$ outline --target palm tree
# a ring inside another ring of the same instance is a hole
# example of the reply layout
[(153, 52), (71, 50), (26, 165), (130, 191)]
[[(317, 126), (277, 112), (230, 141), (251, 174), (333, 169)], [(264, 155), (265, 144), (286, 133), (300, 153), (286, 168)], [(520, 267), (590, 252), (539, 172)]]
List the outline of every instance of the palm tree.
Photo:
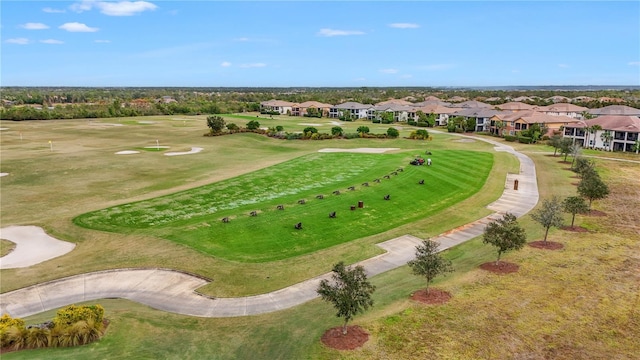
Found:
[(605, 130), (601, 135), (600, 137), (604, 144), (607, 151), (610, 151), (611, 147), (611, 140), (613, 139), (613, 135), (612, 135), (610, 130)]
[(593, 143), (591, 147), (593, 150), (595, 147), (596, 141), (596, 137), (597, 131), (602, 130), (602, 127), (599, 125), (595, 124), (591, 126), (591, 132), (592, 132), (594, 136), (593, 141)]

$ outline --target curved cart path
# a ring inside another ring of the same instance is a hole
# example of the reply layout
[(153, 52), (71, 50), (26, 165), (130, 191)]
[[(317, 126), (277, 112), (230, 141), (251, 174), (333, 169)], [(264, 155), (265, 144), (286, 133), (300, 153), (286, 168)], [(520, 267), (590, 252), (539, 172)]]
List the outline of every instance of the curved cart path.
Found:
[(0, 229), (0, 238), (8, 240), (16, 244), (15, 249), (8, 254), (0, 258), (0, 269), (22, 268), (31, 266), (66, 254), (75, 248), (76, 244), (56, 239), (46, 234), (42, 228), (35, 226), (10, 226), (5, 228)]
[[(0, 313), (8, 313), (14, 317), (23, 317), (70, 304), (104, 298), (123, 298), (145, 304), (160, 310), (200, 317), (232, 317), (262, 314), (292, 307), (317, 298), (316, 290), (321, 279), (330, 279), (331, 272), (270, 293), (240, 298), (211, 298), (197, 294), (196, 289), (207, 283), (205, 279), (176, 271), (161, 269), (123, 269), (83, 274), (21, 289), (0, 295)], [(443, 250), (469, 240), (482, 234), (487, 223), (502, 216), (506, 211), (521, 217), (535, 207), (539, 199), (534, 162), (525, 155), (517, 152), (512, 147), (487, 139), (472, 137), (477, 140), (486, 141), (496, 145), (495, 150), (510, 152), (520, 160), (520, 174), (507, 174), (503, 195), (487, 207), (497, 213), (449, 231), (431, 239), (440, 243), (440, 249)], [(379, 244), (387, 253), (359, 262), (365, 268), (369, 277), (404, 265), (415, 256), (415, 247), (423, 240), (410, 235), (405, 235)], [(519, 190), (512, 190), (516, 178), (519, 182)]]

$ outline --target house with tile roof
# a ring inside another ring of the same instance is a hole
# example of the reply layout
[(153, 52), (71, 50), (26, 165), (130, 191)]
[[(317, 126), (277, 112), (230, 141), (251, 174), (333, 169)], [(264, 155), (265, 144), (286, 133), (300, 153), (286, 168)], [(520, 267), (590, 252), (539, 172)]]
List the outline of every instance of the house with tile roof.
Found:
[(468, 100), (470, 101), (466, 101), (451, 105), (453, 106), (461, 108), (482, 108), (491, 109), (495, 106), (493, 105), (473, 100)]
[(573, 104), (567, 103), (557, 103), (547, 106), (542, 106), (537, 108), (536, 110), (545, 114), (555, 116), (565, 116), (570, 117), (576, 119), (583, 119), (583, 113), (588, 110), (588, 108), (579, 106)]
[(273, 99), (272, 100), (264, 101), (260, 103), (260, 111), (276, 111), (282, 114), (286, 114), (291, 112), (293, 103), (291, 102)]
[(323, 117), (327, 117), (329, 115), (329, 111), (333, 105), (331, 104), (327, 104), (315, 101), (305, 101), (307, 102), (297, 103), (292, 105), (291, 108), (291, 113), (290, 111), (291, 116), (305, 116), (310, 108), (314, 108), (318, 110), (322, 115)]
[(475, 130), (476, 132), (489, 131), (490, 125), (490, 119), (494, 116), (498, 114), (502, 113), (502, 111), (491, 109), (483, 108), (479, 108), (464, 108), (461, 110), (457, 111), (449, 116), (454, 117), (460, 116), (466, 120), (474, 118), (476, 122)]
[(568, 97), (556, 95), (545, 99), (546, 101), (550, 101), (554, 103), (569, 102), (572, 100)]
[(523, 130), (529, 129), (532, 125), (537, 124), (542, 128), (547, 129), (546, 133), (541, 135), (546, 135), (550, 136), (554, 133), (559, 131), (567, 125), (577, 123), (579, 120), (565, 116), (555, 116), (542, 113), (535, 110), (529, 110), (516, 112), (497, 114), (490, 119), (489, 130), (492, 134), (497, 134), (500, 132), (498, 124), (503, 123), (501, 135), (510, 135), (515, 136)]
[(352, 119), (373, 119), (375, 115), (374, 106), (370, 104), (363, 104), (356, 102), (347, 102), (332, 106), (329, 110), (329, 118), (339, 118), (344, 115), (349, 114)]
[[(420, 111), (427, 115), (434, 114), (436, 117), (436, 126), (442, 126), (447, 124), (448, 120), (455, 112), (463, 110), (462, 108), (453, 107), (445, 106), (437, 104), (428, 104), (430, 105), (415, 106), (414, 108), (415, 112)], [(417, 114), (414, 120), (418, 121), (417, 120)]]
[(392, 112), (394, 115), (394, 121), (405, 121), (416, 118), (416, 111), (414, 106), (406, 105), (396, 103), (382, 102), (384, 103), (379, 103), (372, 108), (375, 118), (378, 118), (382, 112)]
[(538, 106), (531, 105), (524, 103), (516, 101), (512, 102), (510, 102), (502, 104), (496, 105), (495, 105), (494, 109), (498, 110), (519, 111), (535, 109)]
[[(612, 151), (633, 152), (635, 143), (639, 140), (640, 128), (640, 118), (637, 116), (615, 115), (604, 115), (588, 120), (582, 120), (564, 127), (563, 136), (572, 139), (576, 143), (584, 147)], [(588, 129), (595, 125), (599, 125), (602, 129), (591, 133)]]
[(609, 115), (630, 116), (640, 116), (640, 110), (632, 107), (621, 105), (612, 105), (604, 107), (595, 109), (588, 109), (587, 112), (596, 117), (601, 116)]

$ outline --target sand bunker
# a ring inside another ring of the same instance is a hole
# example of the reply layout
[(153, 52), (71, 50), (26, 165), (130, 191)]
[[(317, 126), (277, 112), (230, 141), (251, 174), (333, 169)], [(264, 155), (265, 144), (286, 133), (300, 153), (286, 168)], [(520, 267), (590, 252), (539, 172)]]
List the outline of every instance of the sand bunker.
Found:
[(122, 155), (134, 154), (141, 153), (138, 151), (130, 150), (126, 150), (124, 151), (120, 151), (115, 153), (115, 154)]
[(123, 124), (109, 123), (102, 123), (90, 122), (91, 125), (96, 126), (123, 126)]
[(330, 124), (340, 126), (344, 124), (343, 122), (333, 121), (331, 121)]
[(379, 154), (385, 152), (395, 150), (399, 150), (399, 148), (355, 148), (351, 149), (335, 148), (326, 148), (318, 150), (318, 152), (341, 152), (364, 153)]
[(139, 124), (153, 124), (156, 122), (152, 121), (138, 121)]
[(6, 127), (2, 127), (1, 129), (0, 127), (0, 131), (3, 131), (8, 130), (10, 129)]
[(201, 152), (203, 149), (204, 148), (196, 147), (192, 147), (190, 151), (184, 152), (169, 152), (164, 154), (164, 155), (169, 156), (186, 155), (189, 154), (193, 154)]
[(0, 238), (8, 240), (16, 244), (15, 249), (4, 257), (0, 258), (0, 269), (19, 268), (27, 267), (61, 256), (71, 251), (75, 248), (75, 244), (53, 238), (44, 232), (42, 228), (34, 226), (10, 226), (5, 228), (0, 229)]
[(475, 140), (473, 139), (459, 139), (457, 140), (452, 140), (455, 142), (466, 143), (475, 142)]
[(300, 123), (297, 125), (310, 126), (322, 126), (322, 124), (312, 123)]
[(9, 173), (3, 172), (1, 174), (0, 172), (0, 177), (3, 177), (9, 175)]

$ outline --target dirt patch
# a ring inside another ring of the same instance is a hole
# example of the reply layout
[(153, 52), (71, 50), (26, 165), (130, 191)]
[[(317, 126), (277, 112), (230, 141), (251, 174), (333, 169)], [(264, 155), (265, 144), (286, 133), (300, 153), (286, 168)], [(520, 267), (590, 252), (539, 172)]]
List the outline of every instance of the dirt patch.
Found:
[(338, 327), (332, 328), (326, 331), (321, 338), (321, 341), (328, 347), (340, 350), (352, 350), (362, 346), (367, 340), (368, 342), (369, 334), (359, 326), (355, 325), (356, 326), (348, 326), (346, 336), (342, 332), (342, 327)]
[(554, 250), (558, 250), (564, 248), (564, 245), (560, 243), (556, 242), (547, 241), (546, 243), (543, 241), (534, 241), (527, 244), (531, 247), (539, 249)]
[(576, 232), (588, 232), (588, 230), (580, 226), (564, 226), (560, 228), (563, 229), (561, 230)]
[(607, 213), (603, 212), (604, 211), (594, 210), (590, 210), (587, 214), (588, 216), (601, 217), (607, 216)]
[(559, 162), (558, 160), (558, 163), (563, 164), (571, 164), (571, 162), (569, 161), (560, 160)]
[(422, 289), (415, 292), (410, 297), (412, 300), (427, 304), (442, 304), (448, 302), (452, 296), (449, 292), (437, 289), (431, 288), (427, 294), (426, 289)]
[(517, 272), (519, 269), (519, 265), (512, 263), (501, 261), (497, 264), (494, 261), (490, 262), (484, 263), (480, 265), (480, 268), (487, 271), (498, 274), (505, 274)]

